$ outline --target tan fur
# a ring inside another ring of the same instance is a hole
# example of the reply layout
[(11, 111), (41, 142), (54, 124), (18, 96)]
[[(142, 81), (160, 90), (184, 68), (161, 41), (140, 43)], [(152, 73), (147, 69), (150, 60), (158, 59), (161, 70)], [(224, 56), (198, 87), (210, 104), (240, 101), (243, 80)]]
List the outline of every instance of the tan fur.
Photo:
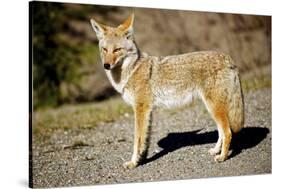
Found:
[(140, 52), (133, 38), (133, 14), (125, 22), (116, 28), (102, 25), (91, 19), (92, 25), (98, 36), (102, 62), (111, 66), (105, 71), (114, 88), (121, 94), (125, 101), (133, 107), (135, 114), (135, 134), (133, 155), (131, 160), (123, 165), (127, 168), (131, 168), (136, 167), (147, 150), (151, 118), (151, 114), (153, 107), (158, 107), (171, 108), (189, 103), (194, 97), (198, 97), (202, 99), (211, 115), (217, 124), (219, 135), (218, 140), (214, 148), (210, 149), (209, 153), (215, 156), (215, 161), (220, 162), (227, 159), (230, 144), (232, 136), (232, 132), (237, 132), (243, 127), (244, 115), (244, 110), (243, 97), (238, 70), (234, 64), (230, 56), (216, 51), (204, 51), (164, 57), (157, 57), (148, 55)]

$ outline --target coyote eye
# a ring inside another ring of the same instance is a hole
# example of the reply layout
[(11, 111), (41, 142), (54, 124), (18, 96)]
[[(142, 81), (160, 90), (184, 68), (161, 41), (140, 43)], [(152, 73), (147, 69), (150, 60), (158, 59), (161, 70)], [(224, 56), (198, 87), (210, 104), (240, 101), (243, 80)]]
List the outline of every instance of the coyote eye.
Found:
[(102, 50), (105, 52), (109, 51), (105, 48), (103, 47), (102, 47)]
[(121, 51), (123, 48), (117, 48), (113, 50), (114, 53), (117, 52)]

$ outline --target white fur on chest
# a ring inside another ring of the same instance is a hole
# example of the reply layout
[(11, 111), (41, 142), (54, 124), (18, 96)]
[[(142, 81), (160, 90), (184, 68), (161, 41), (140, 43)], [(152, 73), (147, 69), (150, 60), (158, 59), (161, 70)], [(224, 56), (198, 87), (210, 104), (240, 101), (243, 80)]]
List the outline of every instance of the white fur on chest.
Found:
[(122, 80), (118, 83), (116, 83), (112, 76), (112, 75), (110, 71), (106, 71), (106, 74), (110, 82), (114, 88), (116, 90), (120, 93), (124, 92), (123, 91), (123, 89), (126, 83), (123, 81)]
[(122, 95), (122, 97), (126, 103), (131, 104), (129, 105), (133, 105), (135, 100), (133, 93), (128, 90), (125, 89)]
[(125, 85), (126, 85), (128, 81), (126, 80), (121, 80), (121, 82), (120, 83), (116, 83), (112, 77), (111, 73), (110, 72), (106, 72), (110, 82), (115, 89), (116, 90), (122, 95), (122, 97), (126, 103), (131, 104), (129, 105), (133, 105), (134, 103), (134, 97), (133, 92), (132, 94), (129, 90), (125, 89)]
[(157, 90), (154, 94), (154, 105), (158, 107), (169, 108), (179, 107), (182, 106), (190, 104), (197, 95), (197, 92), (193, 90), (187, 90), (179, 92), (175, 89), (173, 88), (164, 88)]

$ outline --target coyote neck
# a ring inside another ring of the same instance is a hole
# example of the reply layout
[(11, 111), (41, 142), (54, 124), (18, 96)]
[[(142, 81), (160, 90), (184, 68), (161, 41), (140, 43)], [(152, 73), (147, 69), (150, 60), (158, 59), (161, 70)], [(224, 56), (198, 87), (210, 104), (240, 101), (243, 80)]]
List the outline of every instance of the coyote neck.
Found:
[(108, 77), (111, 83), (115, 89), (116, 90), (120, 93), (122, 94), (123, 92), (123, 90), (127, 83), (130, 78), (138, 66), (139, 53), (132, 55), (125, 58), (124, 58), (123, 62), (119, 63), (120, 64), (111, 70), (106, 70), (107, 77)]

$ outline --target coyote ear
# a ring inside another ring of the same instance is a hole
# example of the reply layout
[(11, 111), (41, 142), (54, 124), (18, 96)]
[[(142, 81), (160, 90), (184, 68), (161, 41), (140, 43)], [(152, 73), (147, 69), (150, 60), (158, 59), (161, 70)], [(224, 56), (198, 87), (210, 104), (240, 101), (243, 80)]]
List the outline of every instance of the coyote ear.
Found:
[(103, 38), (104, 36), (104, 34), (106, 30), (106, 26), (101, 24), (97, 22), (93, 19), (90, 20), (93, 30), (94, 29), (95, 32), (97, 37), (99, 40)]
[(118, 26), (119, 29), (125, 33), (123, 34), (127, 37), (125, 38), (132, 39), (133, 37), (133, 28), (134, 18), (134, 14), (132, 13), (122, 24)]

